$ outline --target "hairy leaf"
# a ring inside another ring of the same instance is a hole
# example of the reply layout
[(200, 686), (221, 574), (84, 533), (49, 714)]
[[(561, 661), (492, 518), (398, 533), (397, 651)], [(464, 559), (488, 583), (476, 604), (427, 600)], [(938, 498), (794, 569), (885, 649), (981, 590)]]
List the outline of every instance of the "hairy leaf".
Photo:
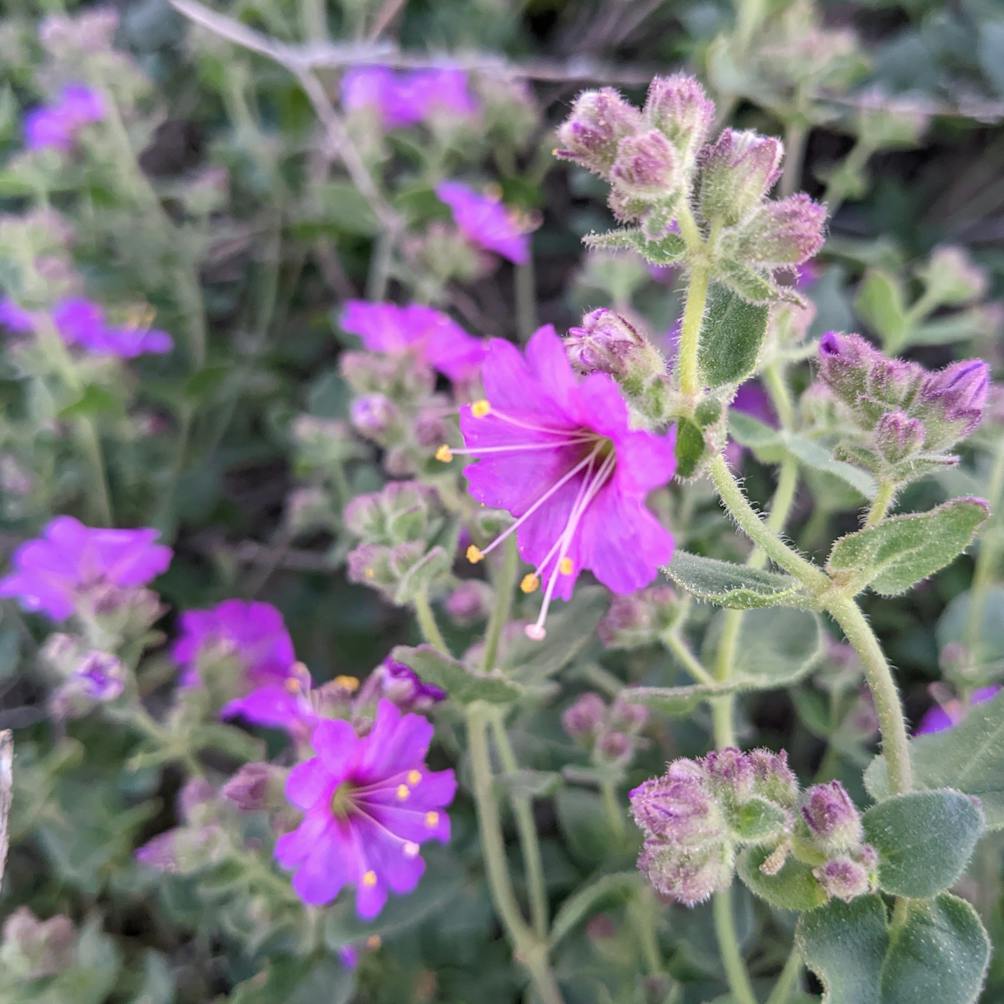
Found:
[(813, 877), (811, 867), (790, 856), (776, 874), (768, 875), (761, 871), (761, 866), (771, 853), (771, 848), (753, 847), (743, 852), (738, 859), (737, 868), (740, 878), (753, 893), (777, 908), (796, 911), (814, 910), (826, 902), (827, 896), (819, 882)]
[(468, 704), (478, 701), (493, 703), (508, 703), (517, 699), (523, 692), (523, 688), (499, 675), (474, 673), (455, 660), (428, 645), (421, 645), (415, 648), (399, 646), (392, 651), (392, 658), (410, 667), (425, 681), (443, 689), (451, 700), (459, 704)]
[(751, 568), (733, 563), (677, 551), (670, 564), (663, 572), (677, 584), (700, 599), (722, 606), (739, 609), (778, 606), (804, 606), (807, 600), (797, 580), (789, 576)]
[(768, 314), (767, 307), (748, 303), (733, 292), (720, 285), (713, 285), (709, 293), (706, 312), (702, 328), (699, 361), (704, 381), (711, 387), (739, 384), (754, 372), (762, 343), (766, 334)]

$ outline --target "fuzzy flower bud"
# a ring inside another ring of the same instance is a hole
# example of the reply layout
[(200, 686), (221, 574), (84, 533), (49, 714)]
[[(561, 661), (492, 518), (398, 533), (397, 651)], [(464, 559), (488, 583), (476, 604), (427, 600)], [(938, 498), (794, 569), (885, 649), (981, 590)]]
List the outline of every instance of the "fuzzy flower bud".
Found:
[(364, 542), (391, 545), (401, 542), (423, 539), (428, 533), (433, 516), (434, 494), (430, 488), (414, 481), (389, 482), (381, 491), (357, 496), (345, 508), (343, 517), (346, 527), (351, 534)]
[(593, 692), (587, 692), (576, 699), (562, 714), (562, 728), (569, 737), (578, 740), (592, 741), (599, 732), (605, 721), (607, 713), (607, 706), (600, 695)]
[(610, 710), (610, 722), (613, 727), (632, 733), (636, 733), (643, 729), (649, 720), (649, 712), (646, 706), (625, 700), (622, 695), (618, 697)]
[(252, 762), (243, 765), (222, 787), (221, 795), (243, 812), (249, 812), (282, 807), (285, 803), (284, 790), (286, 771), (264, 762)]
[(607, 765), (620, 766), (626, 766), (630, 761), (634, 752), (634, 742), (631, 736), (619, 731), (605, 731), (600, 736), (596, 744), (596, 754), (599, 760)]
[(715, 118), (715, 106), (695, 77), (683, 73), (654, 78), (650, 85), (643, 111), (645, 122), (662, 132), (673, 145), (679, 155), (683, 170), (689, 174), (699, 150), (703, 145)]
[(665, 897), (688, 906), (693, 906), (710, 898), (712, 894), (730, 886), (734, 873), (735, 861), (733, 849), (725, 842), (695, 849), (683, 850), (673, 845), (647, 842), (639, 855), (638, 866), (656, 891)]
[(679, 159), (673, 147), (663, 134), (655, 128), (624, 138), (619, 145), (616, 158), (611, 170), (611, 182), (618, 195), (625, 200), (649, 204), (663, 201), (674, 195), (679, 179)]
[(827, 209), (802, 193), (780, 200), (768, 202), (759, 209), (744, 229), (741, 239), (741, 252), (752, 260), (771, 267), (791, 266), (800, 264), (815, 256), (823, 246)]
[(987, 293), (988, 277), (986, 272), (975, 264), (962, 247), (944, 246), (934, 250), (926, 266), (918, 270), (918, 274), (927, 287), (926, 295), (935, 298), (941, 305), (961, 306), (979, 300)]
[(929, 431), (926, 446), (930, 450), (945, 449), (972, 433), (982, 420), (987, 401), (989, 386), (989, 368), (983, 360), (972, 359), (959, 361), (928, 377), (921, 389), (919, 407)]
[(397, 423), (400, 416), (397, 408), (389, 398), (379, 393), (370, 393), (353, 399), (350, 406), (350, 420), (354, 429), (365, 438), (380, 442), (385, 438), (387, 434)]
[(764, 749), (753, 749), (747, 756), (754, 773), (754, 793), (785, 808), (792, 809), (797, 804), (799, 789), (797, 778), (788, 765), (787, 752), (783, 750), (777, 753)]
[(643, 335), (623, 316), (607, 308), (598, 308), (585, 315), (580, 326), (570, 328), (565, 344), (567, 353), (574, 368), (585, 375), (597, 372), (605, 372), (617, 378), (625, 376), (633, 366), (637, 364), (640, 356), (647, 356), (653, 350)]
[(778, 140), (752, 131), (725, 129), (714, 143), (705, 150), (702, 168), (699, 201), (701, 210), (706, 219), (720, 219), (727, 225), (733, 225), (745, 219), (761, 202), (780, 175), (780, 165), (783, 155), (783, 144)]
[(731, 747), (726, 749), (712, 751), (705, 755), (702, 760), (712, 786), (727, 801), (738, 803), (745, 801), (752, 794), (755, 780), (755, 769), (749, 758), (739, 749)]
[(890, 464), (899, 463), (917, 452), (923, 446), (927, 433), (921, 420), (911, 418), (901, 410), (884, 414), (876, 426), (874, 436), (875, 445), (883, 459)]
[(633, 649), (654, 643), (662, 633), (673, 624), (679, 612), (679, 597), (670, 585), (660, 585), (622, 596), (614, 596), (610, 608), (599, 623), (597, 631), (603, 645), (611, 649)]
[(699, 765), (693, 761), (679, 760), (673, 763), (665, 775), (645, 781), (630, 792), (630, 809), (636, 823), (649, 839), (672, 843), (677, 846), (695, 847), (723, 840), (726, 835), (723, 815)]
[(493, 594), (490, 586), (480, 580), (470, 579), (462, 582), (447, 596), (444, 606), (451, 619), (460, 626), (470, 626), (487, 617), (491, 608)]
[(0, 964), (8, 974), (17, 976), (25, 980), (34, 980), (57, 974), (66, 970), (72, 965), (77, 945), (77, 933), (71, 920), (66, 915), (57, 915), (44, 921), (39, 920), (28, 907), (23, 906), (9, 914), (4, 922), (0, 947)]
[(840, 781), (832, 781), (827, 783), (813, 786), (805, 791), (801, 814), (814, 843), (823, 850), (829, 852), (838, 852), (851, 849), (861, 844), (863, 835), (861, 820), (857, 810)]
[(878, 858), (874, 848), (865, 844), (848, 854), (842, 854), (832, 857), (821, 866), (813, 870), (813, 874), (823, 887), (829, 896), (848, 901), (873, 891), (876, 887)]
[(558, 130), (559, 147), (555, 152), (557, 157), (574, 162), (606, 178), (613, 166), (620, 142), (641, 128), (642, 120), (640, 112), (611, 87), (581, 93), (574, 103), (571, 114)]

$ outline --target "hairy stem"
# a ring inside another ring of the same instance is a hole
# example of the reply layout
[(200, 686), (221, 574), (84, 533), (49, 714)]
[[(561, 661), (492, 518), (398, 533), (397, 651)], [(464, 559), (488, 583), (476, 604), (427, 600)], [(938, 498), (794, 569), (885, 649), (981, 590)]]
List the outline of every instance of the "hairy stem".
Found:
[(802, 959), (797, 947), (793, 947), (772, 991), (765, 1004), (787, 1004), (797, 987), (802, 968)]
[(448, 648), (434, 614), (427, 592), (423, 589), (418, 592), (414, 600), (414, 607), (420, 630), (423, 637), (426, 642), (444, 653), (448, 653)]
[(801, 179), (804, 154), (809, 131), (802, 121), (794, 121), (788, 124), (785, 133), (785, 152), (783, 173), (780, 185), (780, 196), (784, 198), (793, 194)]
[(895, 497), (896, 489), (895, 483), (884, 479), (880, 484), (862, 526), (867, 527), (873, 527), (884, 519), (892, 505)]
[(513, 600), (513, 592), (518, 571), (519, 558), (514, 535), (503, 545), (501, 562), (494, 582), (495, 594), (495, 602), (491, 612), (486, 631), (482, 667), (486, 672), (495, 668), (501, 636), (505, 626), (511, 615)]
[(713, 684), (715, 679), (692, 653), (689, 647), (679, 635), (675, 628), (664, 633), (661, 639), (664, 646), (682, 665), (695, 681), (705, 684)]
[(1001, 538), (1004, 533), (1000, 523), (998, 510), (1004, 490), (1004, 443), (998, 442), (987, 494), (993, 513), (990, 527), (984, 534), (976, 559), (970, 591), (970, 601), (965, 632), (965, 642), (971, 667), (978, 668), (974, 661), (981, 638), (983, 617), (988, 590), (992, 584), (994, 570), (1000, 555)]
[(862, 661), (881, 729), (883, 753), (886, 759), (891, 790), (894, 795), (908, 792), (912, 785), (912, 773), (909, 752), (909, 740), (898, 691), (888, 662), (874, 633), (857, 604), (852, 598), (839, 594), (831, 594), (827, 599), (827, 608), (839, 625)]
[(740, 949), (733, 916), (731, 887), (715, 894), (713, 901), (713, 918), (721, 959), (732, 997), (737, 1004), (757, 1004), (757, 999), (751, 984)]
[(701, 264), (693, 266), (688, 285), (684, 312), (682, 320), (678, 356), (679, 390), (692, 407), (696, 404), (700, 394), (698, 357), (699, 351), (699, 338), (706, 304), (709, 285), (709, 270), (705, 265)]

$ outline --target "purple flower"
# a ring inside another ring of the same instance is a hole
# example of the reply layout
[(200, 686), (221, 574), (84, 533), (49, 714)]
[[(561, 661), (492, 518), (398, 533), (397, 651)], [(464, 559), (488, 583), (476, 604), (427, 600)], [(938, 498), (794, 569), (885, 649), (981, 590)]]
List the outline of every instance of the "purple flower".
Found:
[(376, 671), (380, 678), (380, 685), (383, 697), (391, 701), (402, 710), (420, 710), (432, 704), (443, 701), (447, 696), (445, 691), (435, 685), (424, 682), (416, 672), (404, 664), (388, 658)]
[(649, 584), (673, 554), (673, 538), (646, 507), (647, 494), (671, 480), (675, 470), (675, 428), (663, 435), (630, 429), (628, 408), (614, 379), (600, 372), (580, 379), (574, 374), (560, 339), (549, 325), (535, 332), (522, 355), (509, 341), (491, 340), (482, 374), (487, 398), (462, 409), (461, 428), (469, 454), (477, 460), (465, 469), (471, 492), (478, 501), (519, 518), (484, 550), (471, 545), (467, 558), (476, 562), (515, 532), (522, 558), (536, 567), (522, 582), (524, 592), (532, 592), (545, 580), (544, 599), (537, 622), (526, 629), (531, 638), (542, 639), (548, 609), (554, 594), (569, 600), (579, 573), (587, 569), (616, 594), (628, 593)]
[(251, 690), (243, 696), (227, 702), (219, 712), (222, 719), (240, 717), (253, 724), (268, 728), (284, 729), (299, 741), (304, 741), (321, 719), (314, 698), (313, 683), (309, 672), (303, 664), (294, 662), (289, 668), (288, 674), (265, 682)]
[(749, 415), (767, 425), (775, 426), (777, 421), (775, 412), (768, 395), (759, 381), (751, 379), (740, 386), (732, 403), (731, 408)]
[(105, 114), (104, 100), (100, 94), (81, 84), (72, 84), (64, 87), (58, 98), (53, 104), (36, 108), (29, 112), (24, 118), (24, 135), (27, 148), (33, 150), (51, 148), (64, 152), (71, 150), (81, 129), (87, 125), (102, 120)]
[(444, 313), (422, 305), (401, 306), (390, 303), (349, 300), (344, 306), (339, 322), (345, 330), (360, 337), (368, 351), (393, 355), (414, 351), (428, 365), (454, 381), (469, 379), (481, 364), (485, 353), (485, 343), (471, 336)]
[(42, 537), (19, 545), (13, 556), (13, 571), (0, 580), (0, 597), (17, 597), (25, 610), (42, 612), (54, 620), (64, 620), (77, 611), (83, 598), (107, 591), (108, 587), (135, 589), (144, 585), (164, 571), (172, 560), (171, 548), (154, 543), (158, 536), (158, 530), (148, 528), (131, 530), (90, 528), (69, 516), (57, 516), (45, 526)]
[(0, 327), (16, 334), (26, 334), (34, 331), (35, 323), (31, 314), (22, 308), (10, 298), (0, 298)]
[(478, 193), (466, 185), (453, 181), (439, 183), (436, 189), (437, 197), (450, 208), (457, 227), (472, 244), (493, 252), (517, 264), (525, 263), (529, 257), (529, 241), (526, 233), (521, 230), (514, 218), (501, 201)]
[(349, 68), (342, 78), (342, 102), (347, 111), (371, 110), (375, 112), (384, 128), (391, 129), (412, 126), (437, 114), (444, 114), (452, 119), (473, 117), (479, 111), (478, 104), (469, 91), (467, 74), (460, 70), (447, 68), (401, 73), (382, 66)]
[(173, 339), (164, 331), (142, 327), (115, 328), (109, 325), (100, 306), (86, 299), (74, 298), (61, 301), (53, 310), (53, 320), (62, 339), (68, 345), (82, 348), (95, 355), (105, 355), (123, 358), (133, 358), (146, 354), (165, 354), (173, 348)]
[(941, 704), (936, 704), (925, 713), (914, 733), (918, 735), (933, 733), (948, 729), (959, 723), (973, 706), (990, 701), (1001, 689), (1001, 684), (993, 684), (976, 690), (965, 700), (951, 700)]
[(281, 683), (297, 676), (293, 645), (280, 612), (270, 604), (230, 599), (210, 609), (187, 611), (181, 615), (181, 635), (172, 647), (172, 658), (183, 669), (181, 686), (194, 686), (200, 683), (200, 662), (207, 657), (234, 658), (239, 663), (247, 689), (268, 683)]
[(75, 677), (81, 681), (85, 688), (87, 696), (93, 700), (103, 702), (113, 700), (120, 696), (124, 688), (124, 667), (120, 660), (115, 656), (106, 652), (95, 650), (89, 653), (75, 672)]
[(357, 912), (369, 921), (382, 911), (390, 891), (401, 895), (414, 891), (425, 868), (419, 845), (433, 838), (445, 844), (450, 838), (450, 821), (443, 809), (453, 800), (456, 784), (453, 770), (430, 771), (424, 762), (433, 734), (433, 726), (422, 716), (401, 713), (390, 701), (381, 700), (371, 732), (361, 738), (347, 721), (323, 721), (315, 729), (312, 740), (317, 755), (293, 768), (286, 784), (287, 799), (306, 814), (297, 828), (278, 839), (274, 855), (282, 867), (293, 872), (293, 888), (306, 903), (320, 905), (332, 902), (345, 885), (355, 885)]

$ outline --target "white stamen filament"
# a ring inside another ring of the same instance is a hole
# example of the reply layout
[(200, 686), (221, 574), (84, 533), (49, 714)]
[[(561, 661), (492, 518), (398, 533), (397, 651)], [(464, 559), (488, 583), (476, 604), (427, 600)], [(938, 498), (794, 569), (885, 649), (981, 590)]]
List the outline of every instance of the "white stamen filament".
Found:
[(544, 625), (557, 581), (561, 571), (561, 564), (566, 556), (579, 523), (585, 511), (605, 485), (609, 476), (616, 464), (616, 456), (612, 452), (604, 461), (592, 482), (588, 482), (588, 477), (583, 480), (589, 485), (585, 492), (580, 492), (580, 499), (571, 511), (565, 530), (559, 539), (561, 545), (557, 559), (549, 578), (537, 620), (525, 629), (527, 636), (534, 640), (542, 640), (547, 635)]
[(602, 448), (602, 444), (597, 444), (589, 454), (581, 461), (575, 465), (542, 495), (509, 527), (493, 540), (490, 544), (480, 551), (482, 557), (488, 554), (512, 534), (535, 512), (542, 506), (571, 479), (594, 460)]
[(582, 436), (574, 438), (570, 438), (562, 441), (554, 441), (545, 443), (515, 444), (501, 446), (481, 447), (474, 447), (463, 449), (449, 447), (449, 451), (452, 456), (460, 456), (469, 455), (477, 457), (483, 454), (553, 450), (559, 447), (581, 445), (588, 442), (594, 441), (595, 437), (591, 436)]
[[(543, 559), (538, 563), (533, 574), (538, 577), (543, 575), (545, 569), (561, 548), (565, 535), (563, 531), (558, 537)], [(592, 473), (592, 463), (587, 468), (575, 499), (569, 513), (569, 519), (580, 505), (585, 494), (588, 490)]]
[(564, 436), (568, 436), (571, 430), (567, 428), (555, 428), (529, 423), (513, 417), (503, 412), (499, 412), (493, 408), (486, 417), (496, 418), (512, 426), (530, 431)]

